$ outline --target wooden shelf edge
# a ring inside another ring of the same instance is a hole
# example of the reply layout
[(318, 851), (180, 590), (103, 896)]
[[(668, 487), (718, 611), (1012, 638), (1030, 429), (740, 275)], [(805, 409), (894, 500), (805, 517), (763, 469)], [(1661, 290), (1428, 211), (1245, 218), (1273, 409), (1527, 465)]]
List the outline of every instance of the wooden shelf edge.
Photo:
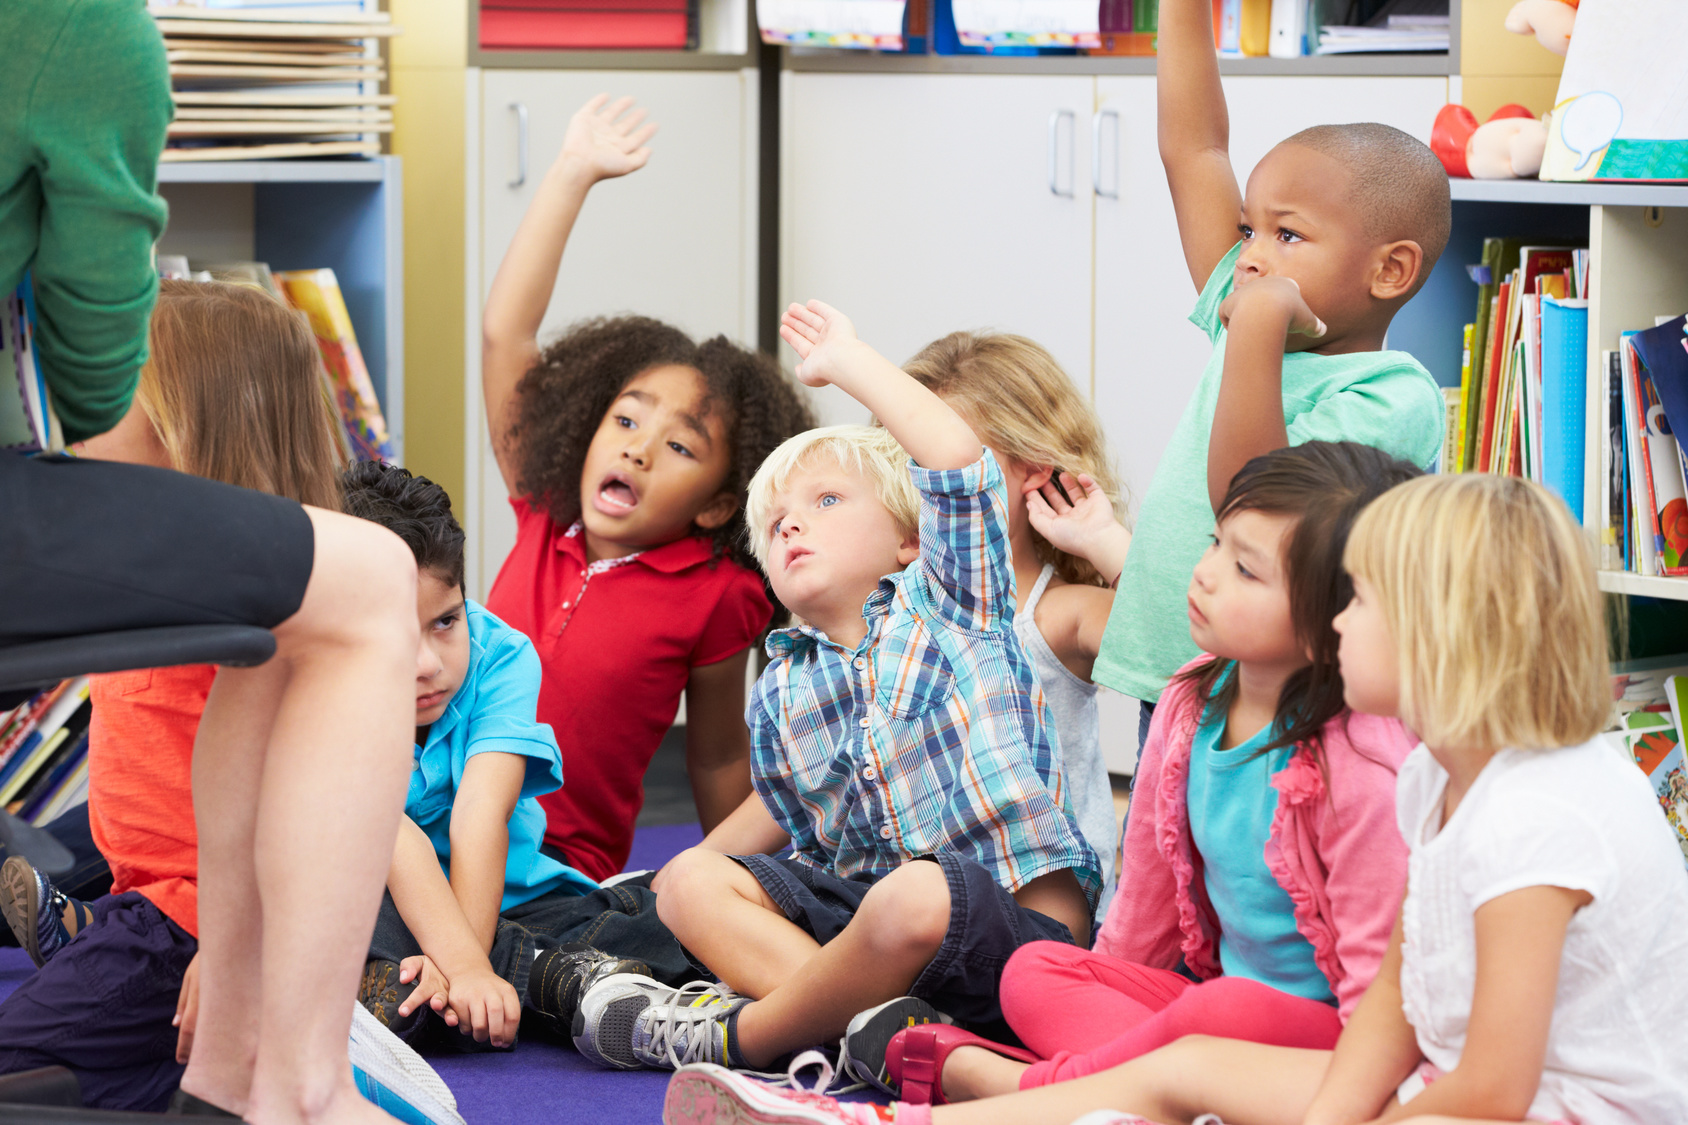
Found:
[(359, 159), (321, 160), (268, 160), (161, 163), (158, 167), (158, 183), (181, 183), (380, 182), (387, 178), (388, 162), (399, 159), (391, 155)]
[[(1157, 59), (1152, 56), (1050, 56), (908, 55), (840, 50), (796, 50), (784, 49), (784, 68), (797, 72), (824, 73), (1009, 74), (1059, 75), (1153, 75)], [(1280, 59), (1270, 58), (1220, 59), (1222, 76), (1315, 76), (1338, 77), (1445, 76), (1449, 71), (1446, 55), (1342, 55)]]
[(1599, 589), (1609, 593), (1652, 597), (1664, 599), (1688, 601), (1688, 578), (1652, 577), (1617, 571), (1601, 570), (1597, 574)]
[(1450, 181), (1452, 198), (1457, 201), (1591, 205), (1688, 207), (1688, 185), (1632, 183), (1570, 183), (1533, 180), (1476, 180), (1455, 178)]

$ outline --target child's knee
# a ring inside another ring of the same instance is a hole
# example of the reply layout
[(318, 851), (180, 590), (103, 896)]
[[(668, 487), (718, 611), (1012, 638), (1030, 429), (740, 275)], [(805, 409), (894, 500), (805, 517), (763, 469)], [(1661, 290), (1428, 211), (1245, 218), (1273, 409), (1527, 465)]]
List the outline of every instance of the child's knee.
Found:
[(742, 866), (723, 854), (701, 847), (692, 847), (678, 854), (664, 868), (655, 904), (659, 919), (671, 930), (701, 910), (708, 910), (712, 904), (718, 906), (723, 896), (735, 893), (733, 882), (736, 874), (749, 874)]
[(1049, 986), (1055, 977), (1067, 978), (1083, 974), (1075, 972), (1075, 950), (1072, 946), (1052, 941), (1035, 941), (1022, 946), (1013, 953), (1005, 965), (1000, 984), (1000, 1003), (1005, 1019), (1015, 1025), (1018, 1016), (1032, 1017), (1046, 1005)]
[(921, 860), (907, 863), (875, 885), (864, 897), (851, 925), (862, 927), (866, 939), (889, 954), (917, 955), (929, 960), (941, 946), (950, 926), (951, 898), (943, 869), (936, 863)]

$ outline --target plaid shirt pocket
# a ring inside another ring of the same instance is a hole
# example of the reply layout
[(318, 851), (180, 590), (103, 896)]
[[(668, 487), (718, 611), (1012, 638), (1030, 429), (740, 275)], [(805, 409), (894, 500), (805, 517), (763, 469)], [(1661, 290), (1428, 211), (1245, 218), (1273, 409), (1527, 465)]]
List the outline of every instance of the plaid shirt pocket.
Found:
[(945, 704), (956, 690), (956, 675), (926, 622), (914, 614), (888, 619), (889, 627), (883, 634), (874, 652), (877, 702), (893, 719), (904, 720), (916, 719)]

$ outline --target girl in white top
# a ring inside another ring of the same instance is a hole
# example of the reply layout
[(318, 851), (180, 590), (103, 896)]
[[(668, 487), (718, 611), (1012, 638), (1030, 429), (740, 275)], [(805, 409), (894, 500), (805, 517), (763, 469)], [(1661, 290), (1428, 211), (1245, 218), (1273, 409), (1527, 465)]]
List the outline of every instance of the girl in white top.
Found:
[(1080, 832), (1102, 860), (1104, 890), (1097, 917), (1104, 913), (1115, 884), (1119, 831), (1101, 739), (1092, 669), (1131, 537), (1114, 510), (1120, 495), (1101, 425), (1088, 401), (1045, 348), (1026, 338), (1007, 334), (958, 332), (928, 344), (903, 367), (958, 412), (994, 453), (1008, 485), (1010, 539), (1016, 579), (1016, 633), (1036, 669), (1054, 720), (1065, 778)]
[[(1386, 959), (1331, 1053), (1191, 1036), (1120, 1066), (1072, 1081), (951, 1105), (874, 1107), (742, 1085), (731, 1104), (733, 1121), (758, 1125), (1007, 1125), (1188, 1123), (1214, 1113), (1228, 1125), (1347, 1125), (1550, 1122), (1566, 1125), (1681, 1125), (1688, 1117), (1688, 883), (1671, 831), (1642, 772), (1599, 737), (1611, 704), (1601, 603), (1583, 534), (1560, 501), (1534, 483), (1486, 474), (1428, 476), (1397, 486), (1362, 512), (1343, 559), (1357, 592), (1336, 623), (1346, 698), (1352, 709), (1398, 718), (1425, 738), (1398, 775), (1398, 817), (1410, 849), (1407, 891)], [(672, 1121), (706, 1121), (711, 1115), (676, 1113)]]

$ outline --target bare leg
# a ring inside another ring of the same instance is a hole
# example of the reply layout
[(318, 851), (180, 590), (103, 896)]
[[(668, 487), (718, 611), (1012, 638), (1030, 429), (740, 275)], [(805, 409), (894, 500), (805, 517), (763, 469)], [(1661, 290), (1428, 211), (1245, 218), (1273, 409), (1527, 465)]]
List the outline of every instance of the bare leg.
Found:
[(1052, 1122), (1068, 1122), (1096, 1109), (1114, 1109), (1138, 1114), (1157, 1122), (1184, 1125), (1203, 1113), (1218, 1113), (1228, 1125), (1299, 1125), (1322, 1080), (1332, 1053), (1192, 1036), (1109, 1070), (1086, 1077), (1001, 1096), (932, 1109), (933, 1125), (1048, 1125)]
[(414, 661), (417, 642), (414, 561), (400, 540), (371, 523), (308, 508), (316, 536), (313, 572), (300, 611), (276, 629), (278, 655), (264, 668), (221, 672), (200, 726), (195, 753), (195, 805), (200, 837), (201, 989), (199, 1028), (183, 1088), (258, 1124), (385, 1119), (355, 1091), (346, 1052), (351, 1009), (393, 847), (412, 751)]
[(1029, 1068), (1028, 1064), (995, 1053), (981, 1047), (965, 1046), (954, 1050), (945, 1061), (941, 1079), (945, 1099), (952, 1103), (990, 1097), (1016, 1092), (1020, 1089), (1020, 1077)]
[(811, 936), (790, 921), (747, 868), (725, 855), (699, 847), (686, 850), (669, 863), (656, 904), (659, 917), (681, 943), (740, 995), (761, 998), (789, 979), (822, 948)]
[(868, 891), (853, 919), (838, 937), (819, 949), (787, 982), (741, 1010), (738, 1019), (740, 1051), (753, 1066), (765, 1066), (790, 1051), (839, 1037), (856, 1013), (905, 994), (939, 950), (949, 925), (950, 897), (943, 869), (935, 863), (913, 860), (888, 876)]

